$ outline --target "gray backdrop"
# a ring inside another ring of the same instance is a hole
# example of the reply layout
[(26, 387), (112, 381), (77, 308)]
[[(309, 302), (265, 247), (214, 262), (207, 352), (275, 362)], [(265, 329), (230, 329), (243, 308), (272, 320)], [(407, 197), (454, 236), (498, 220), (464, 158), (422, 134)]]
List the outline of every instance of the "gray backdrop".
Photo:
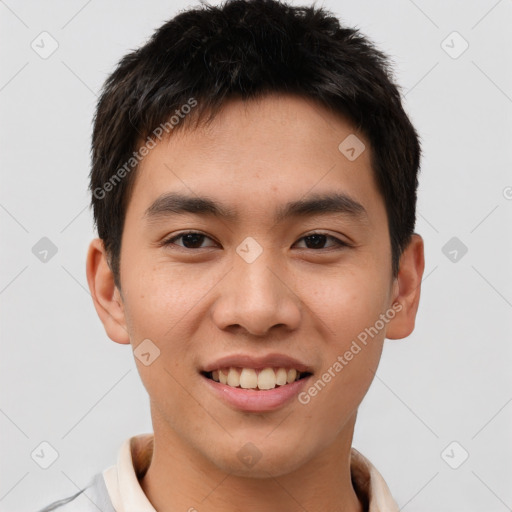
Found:
[[(403, 87), (405, 106), (422, 137), (424, 154), (419, 193), (417, 231), (426, 239), (426, 266), (416, 330), (407, 340), (387, 341), (377, 376), (360, 409), (354, 445), (379, 468), (401, 508), (407, 511), (503, 511), (512, 508), (512, 400), (511, 351), (512, 285), (511, 257), (512, 185), (511, 160), (512, 68), (512, 1), (330, 0), (323, 3), (350, 25), (358, 27), (394, 58), (397, 80)], [(121, 56), (145, 42), (156, 27), (193, 2), (85, 0), (35, 2), (0, 0), (0, 71), (1, 159), (0, 216), (2, 245), (0, 271), (1, 352), (0, 440), (0, 510), (12, 512), (32, 510), (75, 492), (96, 473), (115, 462), (120, 444), (128, 436), (151, 431), (148, 398), (138, 376), (130, 347), (118, 345), (108, 339), (93, 308), (85, 277), (85, 255), (93, 232), (87, 192), (91, 122), (99, 88)]]

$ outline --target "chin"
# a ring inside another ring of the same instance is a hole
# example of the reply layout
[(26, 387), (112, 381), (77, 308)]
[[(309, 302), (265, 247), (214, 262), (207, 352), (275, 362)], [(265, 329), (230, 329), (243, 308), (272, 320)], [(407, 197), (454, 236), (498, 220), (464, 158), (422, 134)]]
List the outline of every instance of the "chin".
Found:
[[(300, 440), (285, 447), (281, 442), (280, 447), (272, 446), (272, 443), (264, 443), (264, 441), (258, 443), (259, 449), (254, 442), (235, 443), (242, 445), (239, 449), (232, 451), (233, 447), (233, 443), (225, 447), (219, 452), (212, 455), (210, 459), (213, 464), (223, 471), (239, 477), (247, 477), (259, 479), (265, 479), (271, 477), (278, 477), (291, 473), (306, 464), (308, 458), (303, 451), (304, 447)], [(297, 449), (297, 443), (300, 443), (300, 453)]]

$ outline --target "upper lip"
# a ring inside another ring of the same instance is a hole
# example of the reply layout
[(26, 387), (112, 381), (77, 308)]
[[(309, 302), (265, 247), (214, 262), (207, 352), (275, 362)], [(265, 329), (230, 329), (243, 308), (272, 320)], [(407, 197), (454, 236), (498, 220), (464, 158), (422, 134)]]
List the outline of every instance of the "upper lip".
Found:
[(293, 368), (301, 372), (312, 372), (311, 367), (297, 359), (283, 354), (273, 353), (272, 354), (262, 355), (237, 354), (227, 355), (205, 365), (201, 370), (205, 372), (209, 372), (223, 368), (233, 367), (258, 369), (271, 368)]

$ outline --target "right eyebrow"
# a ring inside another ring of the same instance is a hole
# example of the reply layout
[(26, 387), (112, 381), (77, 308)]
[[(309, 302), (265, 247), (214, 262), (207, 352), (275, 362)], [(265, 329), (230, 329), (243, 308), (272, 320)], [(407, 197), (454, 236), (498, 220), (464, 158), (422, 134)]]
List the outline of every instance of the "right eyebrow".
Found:
[(146, 210), (144, 216), (149, 219), (153, 219), (189, 213), (206, 216), (213, 216), (230, 220), (236, 220), (238, 216), (234, 210), (230, 209), (207, 197), (191, 196), (173, 192), (166, 193), (158, 197)]

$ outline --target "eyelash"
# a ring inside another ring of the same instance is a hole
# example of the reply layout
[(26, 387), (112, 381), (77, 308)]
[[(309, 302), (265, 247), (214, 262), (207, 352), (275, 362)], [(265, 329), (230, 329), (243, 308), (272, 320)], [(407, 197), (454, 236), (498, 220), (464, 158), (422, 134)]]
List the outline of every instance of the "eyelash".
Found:
[[(351, 247), (351, 245), (331, 235), (325, 233), (317, 232), (313, 232), (303, 236), (298, 240), (302, 240), (311, 236), (318, 235), (326, 237), (326, 239), (331, 239), (337, 247), (329, 247), (325, 248), (315, 249), (303, 248), (315, 251), (315, 252), (340, 249), (347, 247)], [(181, 246), (174, 244), (175, 241), (187, 235), (192, 234), (203, 236), (203, 237), (212, 239), (208, 236), (200, 232), (194, 231), (186, 231), (188, 232), (183, 232), (170, 238), (163, 240), (161, 244), (163, 246), (168, 246), (175, 245), (181, 249), (192, 251), (196, 251), (204, 248), (205, 247), (194, 248), (194, 249)]]

